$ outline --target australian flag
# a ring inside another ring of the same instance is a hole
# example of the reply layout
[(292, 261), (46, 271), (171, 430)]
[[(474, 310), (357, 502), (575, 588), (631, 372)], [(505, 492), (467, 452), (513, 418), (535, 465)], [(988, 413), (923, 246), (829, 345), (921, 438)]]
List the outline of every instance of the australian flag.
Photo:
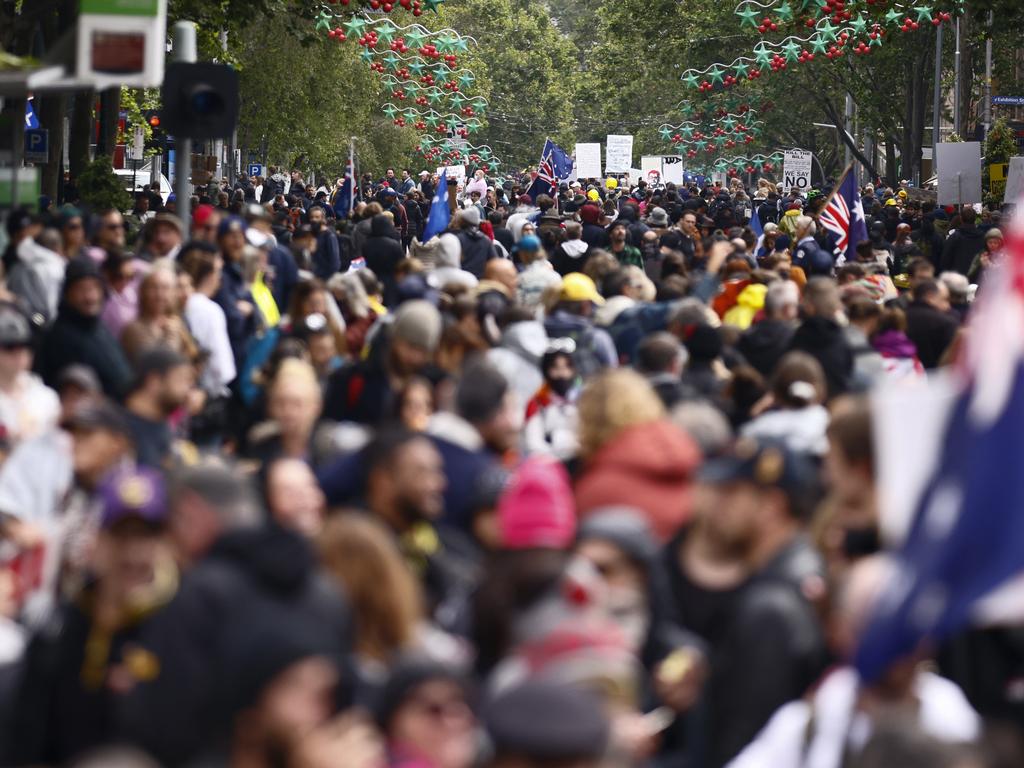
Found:
[(536, 178), (527, 193), (535, 202), (539, 194), (545, 194), (554, 197), (557, 192), (559, 183), (569, 178), (572, 172), (574, 164), (571, 156), (548, 138), (544, 146)]
[(852, 171), (852, 165), (847, 168), (818, 218), (820, 222), (835, 235), (837, 253), (844, 256), (849, 263), (855, 261), (856, 247), (860, 242), (868, 239), (866, 220), (857, 185), (856, 178)]
[(342, 186), (336, 193), (333, 206), (335, 215), (338, 219), (348, 218), (353, 207), (354, 201), (354, 197), (353, 192), (354, 188), (352, 167), (350, 162), (346, 167)]
[[(883, 528), (887, 517), (902, 522), (897, 533), (904, 538), (893, 558), (892, 572), (859, 643), (856, 664), (864, 680), (875, 680), (895, 661), (917, 649), (925, 641), (938, 641), (979, 618), (1019, 619), (1021, 576), (1024, 570), (1024, 472), (1019, 471), (1024, 449), (1024, 341), (1019, 329), (1024, 325), (1024, 220), (1018, 215), (1007, 234), (1003, 263), (986, 277), (985, 288), (971, 314), (972, 328), (960, 357), (944, 379), (940, 374), (924, 391), (917, 387), (908, 393), (879, 393), (875, 414)], [(889, 478), (881, 467), (900, 453), (906, 456), (903, 466), (891, 467)], [(908, 477), (902, 490), (887, 487), (888, 482)], [(907, 415), (910, 400), (915, 413), (907, 419), (891, 418), (897, 412)]]
[(440, 174), (423, 233), (422, 242), (426, 242), (433, 237), (442, 233), (447, 229), (450, 220), (451, 214), (447, 197), (447, 169), (445, 168)]

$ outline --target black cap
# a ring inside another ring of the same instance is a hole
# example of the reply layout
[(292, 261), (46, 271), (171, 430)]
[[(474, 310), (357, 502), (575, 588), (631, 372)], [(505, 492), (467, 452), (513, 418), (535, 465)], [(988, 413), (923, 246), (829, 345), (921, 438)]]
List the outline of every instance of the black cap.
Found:
[(62, 291), (66, 293), (69, 288), (75, 283), (81, 280), (88, 279), (94, 279), (102, 282), (102, 277), (98, 266), (94, 260), (88, 257), (76, 257), (68, 262), (66, 269)]
[(567, 685), (531, 680), (500, 694), (489, 703), (484, 712), (484, 723), (496, 754), (500, 756), (521, 756), (535, 761), (550, 760), (599, 759), (606, 751), (610, 728), (608, 719), (595, 695)]
[(23, 312), (12, 303), (0, 303), (0, 347), (24, 347), (30, 345), (32, 340), (32, 334), (29, 322)]
[(626, 506), (611, 506), (594, 510), (581, 522), (578, 532), (578, 542), (597, 539), (610, 542), (623, 551), (628, 558), (641, 566), (648, 567), (654, 563), (658, 553), (658, 545), (641, 511), (635, 508)]
[(28, 209), (20, 208), (9, 213), (7, 219), (6, 225), (8, 234), (12, 238), (16, 236), (25, 229), (38, 222), (38, 220)]
[(792, 513), (799, 518), (809, 511), (808, 506), (819, 491), (819, 479), (818, 464), (811, 455), (790, 450), (783, 442), (777, 440), (742, 438), (737, 440), (732, 449), (724, 455), (708, 460), (698, 472), (699, 481), (710, 484), (724, 484), (734, 482), (746, 482), (766, 488), (779, 488), (789, 497)]
[(414, 689), (427, 682), (442, 680), (452, 682), (462, 688), (467, 698), (470, 698), (469, 682), (465, 675), (452, 665), (421, 657), (410, 656), (398, 661), (393, 667), (387, 682), (379, 694), (374, 707), (374, 714), (380, 727), (386, 729), (394, 715)]
[(97, 430), (104, 430), (132, 438), (131, 430), (123, 411), (115, 405), (106, 401), (99, 401), (81, 407), (63, 422), (64, 428), (72, 432), (91, 432)]

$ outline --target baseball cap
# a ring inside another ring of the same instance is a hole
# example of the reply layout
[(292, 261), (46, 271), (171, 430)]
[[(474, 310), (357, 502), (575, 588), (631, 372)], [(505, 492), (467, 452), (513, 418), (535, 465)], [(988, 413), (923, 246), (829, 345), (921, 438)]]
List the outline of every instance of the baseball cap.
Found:
[(218, 238), (222, 237), (227, 234), (234, 231), (245, 232), (247, 228), (245, 220), (236, 215), (231, 215), (224, 218), (220, 223), (217, 234)]
[(197, 206), (193, 213), (192, 218), (193, 226), (198, 227), (204, 227), (216, 211), (212, 205), (203, 203)]
[(589, 301), (602, 306), (605, 300), (597, 290), (594, 281), (585, 274), (575, 272), (564, 275), (560, 297), (560, 301)]
[(23, 347), (30, 345), (32, 338), (31, 329), (28, 320), (22, 312), (12, 304), (5, 303), (0, 305), (0, 348)]
[(166, 520), (167, 510), (165, 485), (162, 477), (157, 471), (147, 467), (126, 466), (116, 469), (101, 482), (98, 495), (101, 502), (100, 525), (102, 529), (109, 529), (128, 518), (134, 518), (155, 526), (162, 526)]

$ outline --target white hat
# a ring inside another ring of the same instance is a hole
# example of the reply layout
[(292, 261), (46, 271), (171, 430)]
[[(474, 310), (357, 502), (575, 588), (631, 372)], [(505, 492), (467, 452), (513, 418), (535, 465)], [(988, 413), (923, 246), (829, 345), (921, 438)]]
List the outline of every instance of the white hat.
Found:
[(424, 176), (430, 176), (430, 173), (426, 170), (422, 170), (419, 174), (421, 177)]

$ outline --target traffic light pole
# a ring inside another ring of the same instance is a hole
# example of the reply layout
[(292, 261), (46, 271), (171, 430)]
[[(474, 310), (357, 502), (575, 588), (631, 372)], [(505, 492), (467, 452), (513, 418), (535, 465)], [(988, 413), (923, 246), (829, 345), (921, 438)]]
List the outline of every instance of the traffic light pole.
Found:
[[(192, 139), (175, 136), (175, 178), (176, 211), (184, 227), (189, 227), (191, 217), (190, 204), (192, 192), (191, 185), (191, 163)], [(197, 62), (196, 27), (193, 22), (179, 21), (174, 26), (173, 60), (177, 62), (192, 63)]]

